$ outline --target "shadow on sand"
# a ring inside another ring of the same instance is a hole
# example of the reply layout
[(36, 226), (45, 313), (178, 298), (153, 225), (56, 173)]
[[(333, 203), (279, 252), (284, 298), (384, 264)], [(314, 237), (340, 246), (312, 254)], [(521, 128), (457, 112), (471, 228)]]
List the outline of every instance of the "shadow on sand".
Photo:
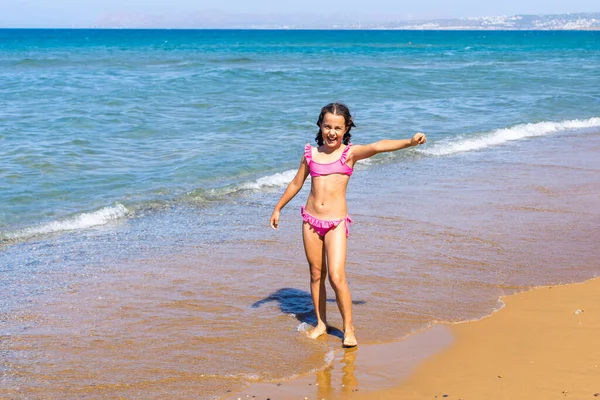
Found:
[[(258, 308), (262, 305), (273, 301), (277, 302), (282, 313), (288, 314), (292, 314), (298, 321), (315, 326), (317, 322), (310, 293), (305, 291), (294, 288), (283, 288), (276, 291), (267, 297), (252, 304), (252, 308)], [(343, 340), (343, 332), (337, 328), (330, 327), (328, 333)], [(366, 304), (364, 300), (353, 300), (351, 304), (356, 305)], [(330, 303), (336, 303), (335, 299), (326, 299)]]

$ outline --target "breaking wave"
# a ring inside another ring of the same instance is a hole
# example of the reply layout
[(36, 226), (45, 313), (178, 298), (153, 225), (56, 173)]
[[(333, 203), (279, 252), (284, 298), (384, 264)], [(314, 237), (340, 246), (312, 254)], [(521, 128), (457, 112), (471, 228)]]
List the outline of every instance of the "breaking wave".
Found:
[(499, 129), (477, 135), (474, 137), (460, 137), (442, 141), (435, 143), (428, 148), (417, 150), (421, 153), (429, 155), (440, 156), (449, 155), (457, 153), (478, 150), (494, 146), (503, 144), (507, 142), (530, 137), (542, 136), (562, 131), (600, 127), (600, 117), (581, 120), (577, 119), (557, 122), (545, 122), (521, 124), (508, 128)]
[(4, 235), (3, 239), (13, 240), (16, 239), (25, 239), (40, 235), (68, 231), (78, 230), (106, 224), (111, 221), (123, 218), (127, 216), (131, 213), (126, 207), (121, 204), (102, 208), (96, 211), (87, 213), (82, 213), (66, 219), (54, 221), (36, 226), (23, 229), (8, 233)]

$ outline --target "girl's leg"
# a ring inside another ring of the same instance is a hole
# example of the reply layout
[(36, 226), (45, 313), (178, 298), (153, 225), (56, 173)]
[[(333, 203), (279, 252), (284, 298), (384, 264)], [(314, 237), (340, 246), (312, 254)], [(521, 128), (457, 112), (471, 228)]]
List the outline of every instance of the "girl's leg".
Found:
[(312, 329), (308, 331), (308, 336), (314, 339), (325, 333), (327, 329), (326, 316), (326, 294), (325, 283), (327, 275), (327, 271), (325, 259), (324, 243), (322, 238), (317, 234), (307, 222), (303, 222), (303, 239), (306, 257), (309, 265), (311, 295), (317, 320), (317, 325)]
[(330, 282), (335, 292), (338, 306), (343, 319), (344, 338), (342, 343), (346, 346), (356, 346), (357, 342), (354, 333), (354, 328), (352, 320), (352, 302), (350, 290), (346, 279), (345, 268), (347, 248), (346, 225), (346, 220), (335, 228), (326, 233), (324, 239), (325, 249)]

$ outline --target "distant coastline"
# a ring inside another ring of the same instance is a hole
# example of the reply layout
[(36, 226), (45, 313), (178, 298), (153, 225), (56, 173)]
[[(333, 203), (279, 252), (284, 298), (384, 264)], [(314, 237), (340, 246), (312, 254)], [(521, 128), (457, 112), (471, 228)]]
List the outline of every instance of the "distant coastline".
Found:
[(246, 15), (205, 12), (199, 12), (183, 17), (164, 17), (142, 14), (110, 14), (102, 16), (89, 28), (126, 28), (169, 29), (253, 29), (306, 30), (310, 29), (343, 30), (514, 30), (518, 31), (527, 30), (600, 30), (600, 12), (573, 13), (567, 14), (544, 14), (500, 16), (491, 16), (422, 20), (369, 20), (363, 21), (355, 19), (344, 24), (331, 24), (326, 20), (321, 20), (315, 17), (307, 15)]
[(325, 28), (285, 27), (178, 27), (174, 28), (168, 27), (102, 27), (95, 26), (91, 27), (0, 27), (0, 31), (20, 30), (25, 31), (48, 30), (60, 30), (64, 31), (75, 30), (93, 30), (102, 31), (121, 30), (142, 31), (146, 30), (151, 31), (223, 31), (307, 31), (404, 31), (428, 31), (433, 32), (450, 31), (475, 32), (479, 31), (484, 32), (556, 32), (583, 31), (600, 31), (600, 27), (565, 28), (547, 29), (500, 28), (481, 28), (459, 27), (429, 28), (418, 29), (414, 28), (343, 28), (339, 27)]
[(55, 25), (3, 25), (0, 29), (152, 29), (197, 30), (201, 29), (262, 30), (397, 30), (418, 31), (433, 30), (490, 31), (549, 31), (600, 30), (600, 12), (589, 12), (558, 14), (527, 14), (429, 19), (414, 19), (409, 17), (387, 16), (359, 16), (336, 18), (343, 23), (332, 24), (330, 16), (309, 14), (252, 14), (228, 13), (212, 10), (199, 10), (188, 14), (155, 15), (148, 12), (115, 12), (103, 14), (84, 22), (68, 21)]

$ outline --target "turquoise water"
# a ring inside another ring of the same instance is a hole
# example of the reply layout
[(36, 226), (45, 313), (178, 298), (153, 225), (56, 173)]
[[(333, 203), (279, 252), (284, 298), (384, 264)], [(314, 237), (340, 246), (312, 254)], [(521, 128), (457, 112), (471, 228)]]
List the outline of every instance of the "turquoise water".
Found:
[[(354, 115), (353, 143), (361, 144), (385, 138), (406, 138), (421, 130), (430, 138), (426, 146), (378, 156), (357, 165), (348, 189), (349, 210), (355, 222), (350, 234), (348, 267), (358, 339), (363, 343), (397, 340), (438, 321), (459, 321), (483, 317), (499, 307), (498, 296), (537, 285), (581, 280), (597, 275), (600, 216), (597, 195), (600, 164), (600, 32), (273, 31), (197, 30), (0, 30), (0, 293), (0, 352), (5, 357), (0, 398), (216, 398), (256, 381), (281, 382), (325, 366), (341, 346), (336, 335), (312, 342), (299, 333), (313, 322), (298, 208), (305, 201), (307, 188), (284, 209), (278, 232), (267, 227), (272, 208), (297, 169), (305, 143), (314, 141), (319, 108), (332, 101), (345, 101)], [(330, 324), (341, 326), (331, 291), (328, 301)]]
[(418, 130), (428, 133), (433, 145), (461, 137), (477, 136), (519, 124), (599, 118), (600, 100), (600, 42), (598, 32), (465, 32), (327, 31), (1, 30), (0, 35), (0, 82), (5, 100), (0, 115), (0, 155), (3, 161), (0, 171), (0, 230), (5, 237), (20, 236), (17, 231), (112, 207), (106, 218), (130, 217), (138, 208), (169, 202), (201, 202), (244, 185), (269, 176), (295, 167), (302, 144), (313, 139), (318, 108), (331, 101), (346, 101), (359, 122), (354, 141), (362, 143), (385, 137), (405, 137)]

